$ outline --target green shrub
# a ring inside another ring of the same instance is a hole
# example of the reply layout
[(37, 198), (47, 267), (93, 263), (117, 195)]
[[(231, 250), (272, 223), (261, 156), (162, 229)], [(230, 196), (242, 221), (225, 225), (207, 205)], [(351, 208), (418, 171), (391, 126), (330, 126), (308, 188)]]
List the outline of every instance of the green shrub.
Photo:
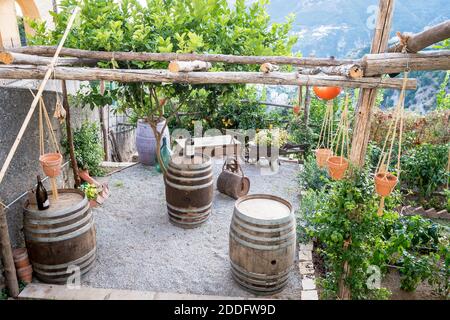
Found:
[[(100, 176), (104, 174), (104, 172), (100, 165), (104, 158), (104, 152), (100, 138), (98, 125), (95, 123), (84, 122), (81, 127), (74, 130), (73, 137), (75, 156), (79, 170), (89, 170), (91, 176)], [(69, 149), (67, 139), (66, 137), (62, 143), (63, 146), (67, 155), (69, 154)]]
[(298, 177), (300, 186), (304, 189), (307, 190), (307, 189), (320, 190), (330, 182), (327, 171), (326, 169), (320, 168), (318, 166), (314, 155), (309, 155), (304, 162), (303, 168), (300, 172)]
[(417, 187), (419, 192), (422, 197), (429, 197), (434, 192), (446, 184), (450, 176), (447, 170), (448, 156), (448, 152), (450, 145), (438, 145), (424, 144), (409, 150), (403, 154), (401, 163), (402, 167), (401, 182), (406, 184), (409, 188), (413, 188)]

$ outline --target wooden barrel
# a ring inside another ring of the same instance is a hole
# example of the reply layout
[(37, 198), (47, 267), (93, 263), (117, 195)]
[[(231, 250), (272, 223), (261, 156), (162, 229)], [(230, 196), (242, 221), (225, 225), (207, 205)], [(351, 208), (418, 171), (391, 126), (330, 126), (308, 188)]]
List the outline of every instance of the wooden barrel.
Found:
[(68, 277), (75, 274), (77, 266), (82, 276), (93, 267), (96, 256), (96, 234), (93, 217), (88, 201), (83, 192), (73, 189), (63, 189), (59, 191), (59, 200), (51, 201), (49, 210), (39, 211), (35, 204), (26, 203), (24, 209), (24, 231), (27, 249), (35, 274), (39, 280), (48, 283), (65, 283)]
[(295, 217), (290, 203), (284, 199), (270, 195), (257, 194), (253, 195), (243, 196), (236, 201), (229, 234), (229, 250), (231, 267), (233, 278), (245, 289), (253, 293), (261, 295), (273, 294), (282, 291), (288, 281), (290, 271), (294, 263), (296, 243), (296, 228)]
[(193, 160), (190, 157), (176, 156), (172, 158), (169, 164), (165, 180), (166, 199), (169, 218), (172, 223), (180, 227), (187, 228), (191, 228), (198, 227), (208, 219), (212, 211), (213, 191), (213, 175), (211, 159), (207, 155), (196, 154)]

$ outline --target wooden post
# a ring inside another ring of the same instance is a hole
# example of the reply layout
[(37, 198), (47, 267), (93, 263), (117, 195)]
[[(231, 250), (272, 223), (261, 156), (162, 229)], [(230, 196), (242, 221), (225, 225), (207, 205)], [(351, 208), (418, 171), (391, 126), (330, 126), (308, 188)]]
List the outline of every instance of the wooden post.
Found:
[[(350, 161), (357, 167), (363, 167), (370, 133), (372, 110), (376, 100), (377, 92), (377, 88), (372, 89), (361, 89), (359, 98), (351, 150), (350, 157)], [(391, 27), (395, 0), (379, 0), (379, 10), (376, 24), (376, 28), (370, 53), (375, 54), (385, 52), (388, 46), (389, 35)], [(339, 282), (339, 286), (338, 295), (340, 299), (345, 300), (351, 299), (351, 291), (346, 282), (347, 277), (351, 274), (350, 266), (347, 261), (343, 261), (343, 274)], [(347, 250), (348, 244), (351, 242), (351, 238), (344, 241), (344, 250)]]
[[(350, 161), (357, 167), (363, 167), (370, 133), (370, 126), (373, 106), (374, 106), (377, 94), (377, 88), (372, 89), (361, 89), (358, 104), (350, 157)], [(392, 23), (392, 19), (394, 8), (394, 4), (395, 0), (380, 0), (379, 5), (379, 11), (377, 19), (376, 28), (372, 44), (371, 51), (372, 54), (382, 53), (386, 51), (388, 44), (389, 36)]]
[(18, 296), (19, 290), (16, 272), (12, 252), (6, 217), (6, 213), (2, 205), (0, 203), (0, 239), (1, 257), (3, 264), (5, 272), (6, 283), (10, 296), (14, 297), (14, 298)]
[(310, 87), (308, 86), (306, 86), (305, 90), (306, 90), (305, 94), (304, 111), (304, 119), (303, 117), (304, 125), (307, 126), (308, 126), (309, 120), (310, 107), (311, 97)]
[(71, 126), (71, 121), (70, 108), (68, 100), (67, 88), (65, 80), (62, 80), (63, 106), (66, 112), (66, 131), (69, 147), (69, 152), (70, 156), (71, 164), (73, 171), (74, 178), (75, 184), (75, 188), (77, 188), (81, 185), (81, 181), (78, 172), (78, 168), (74, 150), (73, 137)]
[(105, 122), (104, 111), (104, 107), (102, 106), (103, 107), (99, 107), (99, 114), (101, 127), (102, 133), (103, 142), (104, 156), (104, 160), (107, 161), (108, 161), (109, 156), (108, 141), (108, 133)]

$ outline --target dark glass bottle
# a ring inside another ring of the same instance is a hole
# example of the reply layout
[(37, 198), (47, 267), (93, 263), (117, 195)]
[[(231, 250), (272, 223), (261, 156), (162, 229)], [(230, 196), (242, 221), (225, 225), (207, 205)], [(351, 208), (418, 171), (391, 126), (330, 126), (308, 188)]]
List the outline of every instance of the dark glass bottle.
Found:
[(36, 193), (36, 197), (37, 205), (39, 210), (45, 210), (49, 208), (50, 206), (49, 200), (48, 198), (48, 194), (41, 180), (40, 176), (37, 176), (37, 185), (35, 193)]

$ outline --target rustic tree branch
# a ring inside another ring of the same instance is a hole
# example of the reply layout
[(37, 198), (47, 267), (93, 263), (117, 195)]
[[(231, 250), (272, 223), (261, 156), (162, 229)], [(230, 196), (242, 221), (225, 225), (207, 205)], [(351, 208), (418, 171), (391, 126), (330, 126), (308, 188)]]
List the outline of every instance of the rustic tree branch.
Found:
[[(358, 63), (350, 59), (337, 60), (332, 58), (314, 58), (279, 56), (239, 56), (219, 54), (174, 53), (158, 53), (136, 52), (116, 52), (94, 51), (83, 50), (79, 49), (63, 48), (61, 54), (63, 56), (92, 59), (100, 61), (109, 61), (113, 59), (117, 61), (156, 61), (160, 62), (181, 61), (191, 61), (198, 60), (208, 62), (216, 62), (240, 64), (255, 64), (260, 65), (264, 63), (269, 63), (283, 65), (306, 66), (335, 66), (345, 64), (351, 64)], [(50, 56), (55, 52), (55, 47), (43, 46), (31, 46), (29, 47), (22, 47), (10, 49), (10, 51), (19, 53)]]
[(365, 72), (365, 76), (372, 76), (384, 74), (399, 73), (404, 71), (408, 68), (415, 71), (432, 70), (450, 70), (450, 50), (444, 50), (440, 51), (426, 52), (414, 54), (393, 53), (387, 54), (383, 53), (379, 54), (372, 54), (366, 55), (363, 59), (363, 64)]
[(0, 203), (0, 239), (1, 257), (5, 273), (6, 282), (9, 292), (10, 296), (15, 297), (19, 296), (19, 291), (17, 277), (12, 252), (5, 211), (2, 205)]
[(72, 130), (71, 125), (71, 119), (70, 108), (68, 100), (67, 88), (65, 80), (62, 80), (62, 84), (63, 106), (66, 111), (66, 116), (65, 120), (66, 124), (66, 131), (67, 139), (69, 147), (69, 152), (74, 179), (75, 184), (75, 188), (77, 188), (81, 185), (81, 181), (78, 172), (78, 167), (77, 162), (75, 156), (75, 152), (74, 147)]
[[(198, 72), (172, 73), (166, 70), (142, 69), (107, 69), (95, 68), (55, 67), (54, 74), (54, 79), (69, 80), (102, 80), (124, 82), (180, 83), (203, 84), (242, 84), (246, 83), (261, 84), (286, 85), (333, 86), (356, 88), (387, 88), (400, 89), (402, 86), (402, 79), (391, 79), (369, 78), (349, 79), (344, 77), (334, 76), (325, 76), (321, 75), (311, 76), (299, 75), (294, 72), (289, 73), (277, 72), (266, 74), (258, 72)], [(46, 68), (41, 66), (13, 65), (0, 65), (0, 79), (40, 79), (44, 77)], [(409, 79), (407, 83), (407, 89), (416, 89), (416, 79)]]
[(342, 76), (353, 79), (361, 78), (364, 76), (364, 72), (362, 68), (359, 64), (353, 64), (349, 65), (333, 66), (327, 67), (303, 68), (298, 69), (299, 74), (308, 75), (316, 75), (322, 73), (327, 75), (331, 75)]
[(202, 71), (208, 71), (212, 66), (210, 62), (206, 62), (197, 60), (195, 61), (171, 61), (169, 65), (168, 70), (172, 72), (183, 72)]
[[(15, 64), (36, 65), (40, 65), (45, 66), (50, 64), (52, 59), (49, 57), (36, 55), (32, 55), (12, 52), (8, 51), (2, 51), (0, 54), (0, 62), (6, 64)], [(80, 58), (74, 58), (70, 57), (68, 58), (59, 58), (56, 65), (65, 66), (94, 66), (98, 63), (96, 60)]]
[(423, 49), (446, 39), (450, 38), (450, 20), (447, 20), (422, 32), (415, 34), (400, 34), (400, 42), (386, 50), (389, 52), (402, 52), (404, 48), (408, 53), (416, 53)]

